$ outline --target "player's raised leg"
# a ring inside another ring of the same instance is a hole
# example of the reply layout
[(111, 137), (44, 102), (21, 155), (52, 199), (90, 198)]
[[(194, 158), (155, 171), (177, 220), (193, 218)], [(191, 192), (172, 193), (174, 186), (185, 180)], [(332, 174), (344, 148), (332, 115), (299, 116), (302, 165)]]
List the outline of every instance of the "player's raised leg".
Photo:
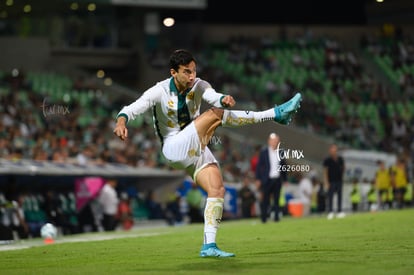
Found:
[(222, 124), (225, 127), (237, 127), (245, 125), (250, 124), (258, 123), (272, 120), (285, 125), (289, 124), (291, 121), (293, 116), (297, 111), (300, 107), (300, 104), (302, 100), (302, 97), (300, 93), (296, 93), (290, 100), (280, 105), (277, 105), (273, 108), (263, 111), (250, 111), (224, 110)]
[(217, 127), (221, 125), (225, 127), (238, 127), (250, 124), (259, 123), (272, 120), (286, 125), (290, 123), (294, 115), (300, 107), (302, 97), (300, 93), (296, 93), (290, 100), (280, 105), (277, 105), (273, 108), (263, 111), (236, 110), (212, 108), (204, 113), (195, 120), (195, 125), (203, 148), (208, 144)]

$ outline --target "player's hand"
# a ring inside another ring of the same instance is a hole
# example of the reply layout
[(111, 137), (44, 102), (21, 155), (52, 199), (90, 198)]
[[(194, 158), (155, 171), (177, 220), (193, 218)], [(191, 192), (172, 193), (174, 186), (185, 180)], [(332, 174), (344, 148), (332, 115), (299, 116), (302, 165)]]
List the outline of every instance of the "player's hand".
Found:
[(128, 136), (128, 131), (126, 127), (125, 120), (124, 118), (120, 117), (117, 122), (114, 130), (114, 134), (122, 140), (125, 140)]
[(229, 95), (226, 95), (222, 100), (221, 102), (224, 107), (233, 107), (236, 103), (233, 97)]
[(126, 127), (124, 126), (126, 125), (116, 125), (116, 126), (113, 132), (115, 132), (113, 133), (121, 139), (121, 140), (125, 140), (128, 136), (128, 131)]

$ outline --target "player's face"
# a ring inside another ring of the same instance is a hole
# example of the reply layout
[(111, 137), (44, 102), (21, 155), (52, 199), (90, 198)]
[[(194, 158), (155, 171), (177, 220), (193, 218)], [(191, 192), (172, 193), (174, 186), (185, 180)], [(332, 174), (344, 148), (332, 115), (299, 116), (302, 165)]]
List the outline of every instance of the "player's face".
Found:
[(192, 87), (194, 83), (196, 76), (196, 65), (193, 61), (186, 65), (180, 65), (178, 71), (174, 71), (172, 68), (171, 73), (175, 80), (175, 83), (177, 88), (180, 92)]

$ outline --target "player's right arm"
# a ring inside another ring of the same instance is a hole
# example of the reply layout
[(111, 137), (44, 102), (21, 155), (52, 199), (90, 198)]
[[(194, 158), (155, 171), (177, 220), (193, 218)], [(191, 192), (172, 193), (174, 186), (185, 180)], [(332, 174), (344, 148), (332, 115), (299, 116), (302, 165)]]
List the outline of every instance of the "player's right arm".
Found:
[(161, 97), (162, 93), (162, 88), (158, 85), (156, 85), (146, 91), (134, 102), (129, 105), (123, 107), (116, 117), (116, 125), (113, 132), (117, 136), (122, 140), (125, 140), (128, 136), (128, 131), (126, 126), (129, 121), (134, 119), (140, 115), (144, 113), (152, 107), (158, 102), (160, 102)]
[(233, 97), (230, 95), (225, 94), (217, 92), (210, 84), (210, 83), (204, 80), (201, 80), (197, 82), (197, 88), (203, 91), (202, 93), (202, 97), (205, 101), (213, 106), (221, 108), (228, 108), (233, 107), (236, 103)]

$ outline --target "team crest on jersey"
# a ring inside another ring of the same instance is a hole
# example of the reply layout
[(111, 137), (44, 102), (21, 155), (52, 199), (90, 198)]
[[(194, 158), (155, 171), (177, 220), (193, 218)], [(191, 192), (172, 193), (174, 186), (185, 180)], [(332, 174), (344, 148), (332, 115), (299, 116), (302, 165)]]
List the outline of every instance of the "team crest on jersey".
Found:
[(175, 111), (171, 109), (169, 109), (167, 113), (168, 116), (171, 117), (175, 116)]
[(187, 95), (187, 97), (186, 95), (187, 99), (192, 100), (194, 99), (194, 91), (190, 91)]
[(195, 149), (190, 149), (188, 152), (188, 156), (191, 157), (193, 157), (197, 155), (197, 150)]

